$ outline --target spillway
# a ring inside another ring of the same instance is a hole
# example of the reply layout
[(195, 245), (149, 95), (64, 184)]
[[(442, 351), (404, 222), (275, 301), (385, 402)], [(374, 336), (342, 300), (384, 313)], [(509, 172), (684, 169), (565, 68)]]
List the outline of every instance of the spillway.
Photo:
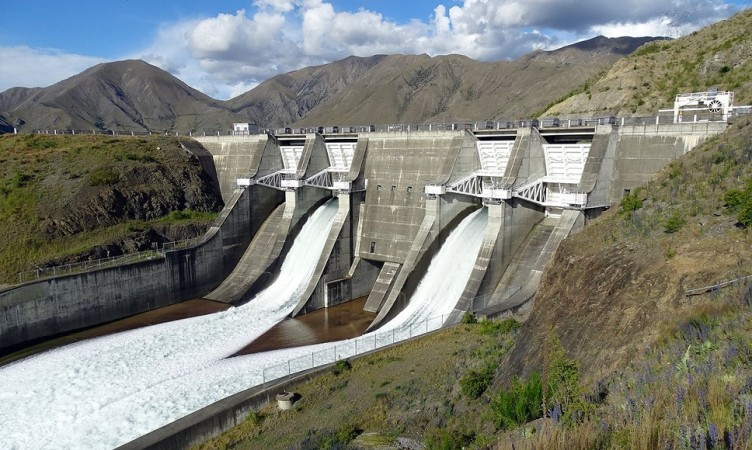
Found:
[[(487, 219), (485, 208), (468, 216), (449, 237), (435, 257), (407, 307), (381, 329), (357, 339), (222, 359), (247, 342), (250, 332), (259, 334), (286, 315), (296, 302), (277, 300), (279, 293), (306, 284), (292, 280), (288, 263), (301, 270), (314, 266), (320, 252), (313, 237), (326, 236), (337, 208), (336, 203), (328, 203), (307, 222), (286, 258), (277, 282), (246, 305), (221, 313), (159, 325), (76, 344), (13, 364), (0, 371), (0, 448), (114, 448), (221, 399), (287, 373), (274, 373), (274, 367), (284, 367), (287, 372), (301, 370), (367, 351), (419, 333), (440, 327), (459, 299), (477, 257)], [(300, 259), (312, 257), (307, 265)]]
[(153, 404), (160, 395), (160, 390), (179, 380), (190, 380), (240, 349), (289, 314), (302, 295), (313, 273), (338, 209), (337, 199), (332, 199), (315, 211), (302, 229), (284, 260), (278, 277), (269, 287), (245, 305), (219, 313), (167, 323), (82, 342), (38, 355), (0, 369), (0, 448), (113, 448), (176, 418), (175, 413), (183, 415), (189, 411), (174, 408), (174, 400), (164, 395), (164, 405)]
[(387, 330), (410, 327), (435, 317), (446, 318), (450, 314), (459, 300), (466, 286), (479, 253), (483, 238), (483, 233), (488, 221), (487, 208), (481, 208), (464, 219), (450, 235), (444, 244), (433, 258), (426, 273), (420, 282), (405, 309), (380, 329)]

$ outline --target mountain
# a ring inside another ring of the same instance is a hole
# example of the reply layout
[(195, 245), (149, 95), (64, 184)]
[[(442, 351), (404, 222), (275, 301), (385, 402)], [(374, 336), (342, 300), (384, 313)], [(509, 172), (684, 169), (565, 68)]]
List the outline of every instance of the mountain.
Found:
[(352, 56), (326, 65), (310, 67), (272, 77), (255, 88), (226, 102), (227, 107), (232, 111), (244, 117), (247, 121), (265, 126), (279, 126), (292, 123), (305, 116), (327, 99), (347, 89), (363, 76), (389, 57), (383, 54), (364, 58)]
[(483, 62), (459, 55), (377, 55), (369, 57), (350, 57), (329, 64), (301, 69), (273, 77), (247, 92), (227, 101), (215, 100), (197, 91), (163, 70), (138, 60), (130, 60), (99, 64), (75, 76), (45, 88), (13, 88), (0, 93), (0, 111), (7, 123), (24, 131), (39, 129), (89, 129), (131, 131), (174, 131), (178, 132), (228, 130), (233, 122), (252, 122), (264, 127), (278, 127), (292, 125), (323, 125), (444, 122), (467, 120), (527, 118), (604, 70), (645, 42), (657, 39), (652, 37), (611, 39), (601, 36), (552, 51), (534, 51), (513, 61)]
[[(450, 55), (431, 57), (424, 55), (394, 55), (383, 57), (366, 73), (357, 78), (345, 89), (334, 92), (306, 114), (300, 114), (294, 125), (394, 123), (420, 123), (491, 119), (513, 119), (529, 116), (605, 69), (644, 43), (656, 39), (651, 37), (609, 39), (601, 36), (553, 51), (536, 51), (512, 61), (488, 62), (477, 61), (461, 55)], [(278, 98), (277, 93), (268, 91), (268, 86), (261, 85), (250, 92), (257, 98)], [(306, 84), (306, 89), (319, 89), (319, 80), (312, 80)], [(320, 67), (319, 74), (329, 67)]]
[(27, 130), (51, 128), (60, 129), (110, 129), (122, 131), (188, 131), (198, 129), (226, 129), (231, 122), (240, 120), (224, 107), (221, 103), (190, 87), (165, 71), (139, 60), (127, 60), (96, 65), (77, 75), (45, 88), (12, 88), (0, 94), (0, 112), (5, 112), (6, 118)]
[(702, 92), (714, 87), (721, 91), (734, 91), (736, 105), (748, 105), (752, 103), (752, 84), (747, 76), (752, 70), (752, 38), (747, 31), (752, 28), (752, 9), (747, 9), (730, 18), (675, 40), (649, 43), (635, 51), (632, 55), (617, 62), (604, 74), (596, 79), (585, 88), (561, 102), (552, 106), (545, 115), (566, 117), (588, 115), (597, 110), (599, 114), (630, 115), (653, 115), (659, 109), (672, 108), (675, 96), (680, 93)]

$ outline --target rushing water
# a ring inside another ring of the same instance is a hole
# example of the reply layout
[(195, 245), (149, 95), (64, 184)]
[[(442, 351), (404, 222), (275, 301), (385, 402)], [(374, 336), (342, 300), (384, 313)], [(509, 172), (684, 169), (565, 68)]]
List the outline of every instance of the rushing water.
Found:
[[(356, 339), (224, 359), (287, 315), (295, 305), (306, 280), (310, 279), (337, 209), (336, 202), (331, 202), (318, 210), (303, 228), (286, 258), (277, 281), (248, 304), (220, 313), (162, 324), (83, 342), (36, 356), (0, 369), (0, 448), (114, 448), (218, 400), (267, 380), (264, 368), (295, 357), (316, 365), (316, 353), (334, 351), (335, 358)], [(378, 337), (396, 329), (433, 317), (447, 316), (455, 305), (470, 275), (480, 247), (487, 216), (484, 208), (466, 218), (450, 236), (431, 264), (427, 273), (407, 307), (381, 330), (356, 340), (378, 346)], [(287, 370), (297, 370), (286, 363)]]
[[(278, 277), (271, 285), (248, 304), (219, 313), (161, 324), (82, 342), (38, 355), (0, 369), (0, 448), (108, 448), (136, 437), (130, 427), (142, 433), (154, 428), (153, 422), (174, 418), (174, 415), (160, 412), (153, 393), (155, 388), (175, 380), (189, 378), (236, 352), (285, 317), (297, 303), (310, 280), (331, 228), (338, 206), (337, 200), (333, 199), (315, 211), (306, 223), (286, 256)], [(168, 409), (174, 400), (166, 399)], [(110, 435), (101, 441), (103, 435)]]

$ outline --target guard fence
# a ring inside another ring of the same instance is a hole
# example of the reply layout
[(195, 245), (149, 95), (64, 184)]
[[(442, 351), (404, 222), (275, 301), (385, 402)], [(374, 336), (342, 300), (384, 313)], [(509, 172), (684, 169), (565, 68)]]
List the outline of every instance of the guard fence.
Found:
[(41, 279), (67, 275), (117, 266), (130, 263), (161, 258), (163, 258), (163, 253), (150, 250), (133, 253), (75, 263), (46, 267), (41, 267), (34, 270), (26, 271), (18, 273), (18, 280), (19, 284), (34, 281)]
[(302, 371), (311, 369), (376, 350), (399, 342), (437, 330), (443, 327), (448, 315), (442, 315), (423, 320), (415, 323), (409, 323), (389, 330), (372, 332), (358, 338), (332, 343), (330, 347), (311, 352), (265, 368), (262, 375), (264, 383), (297, 373)]
[[(224, 129), (146, 131), (142, 130), (102, 130), (42, 129), (32, 131), (38, 134), (76, 134), (128, 136), (165, 135), (194, 137), (205, 136), (244, 136), (264, 134), (280, 135), (317, 133), (322, 134), (367, 133), (375, 132), (384, 133), (420, 132), (424, 131), (501, 130), (512, 130), (525, 127), (532, 127), (543, 129), (594, 127), (602, 125), (623, 126), (637, 126), (666, 125), (675, 123), (673, 114), (664, 113), (653, 116), (625, 117), (608, 116), (584, 118), (572, 118), (564, 119), (554, 118), (510, 120), (459, 121), (443, 123), (417, 124), (350, 125), (337, 126), (260, 128), (249, 131), (236, 131)], [(707, 117), (695, 114), (681, 117), (681, 123), (725, 123), (729, 118), (721, 116)], [(748, 109), (739, 109), (729, 116), (749, 114), (752, 110)]]

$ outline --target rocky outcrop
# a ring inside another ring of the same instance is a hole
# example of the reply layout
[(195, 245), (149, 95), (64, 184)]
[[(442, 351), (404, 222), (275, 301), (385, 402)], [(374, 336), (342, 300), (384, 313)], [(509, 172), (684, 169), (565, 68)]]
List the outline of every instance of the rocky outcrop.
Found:
[(75, 204), (52, 213), (44, 219), (41, 226), (44, 233), (50, 238), (69, 236), (82, 232), (113, 225), (129, 220), (147, 221), (165, 216), (175, 211), (191, 210), (196, 211), (218, 211), (222, 205), (221, 198), (216, 196), (208, 178), (195, 157), (188, 157), (184, 165), (176, 167), (152, 163), (133, 167), (109, 167), (108, 172), (111, 176), (111, 184), (83, 187), (79, 193)]

